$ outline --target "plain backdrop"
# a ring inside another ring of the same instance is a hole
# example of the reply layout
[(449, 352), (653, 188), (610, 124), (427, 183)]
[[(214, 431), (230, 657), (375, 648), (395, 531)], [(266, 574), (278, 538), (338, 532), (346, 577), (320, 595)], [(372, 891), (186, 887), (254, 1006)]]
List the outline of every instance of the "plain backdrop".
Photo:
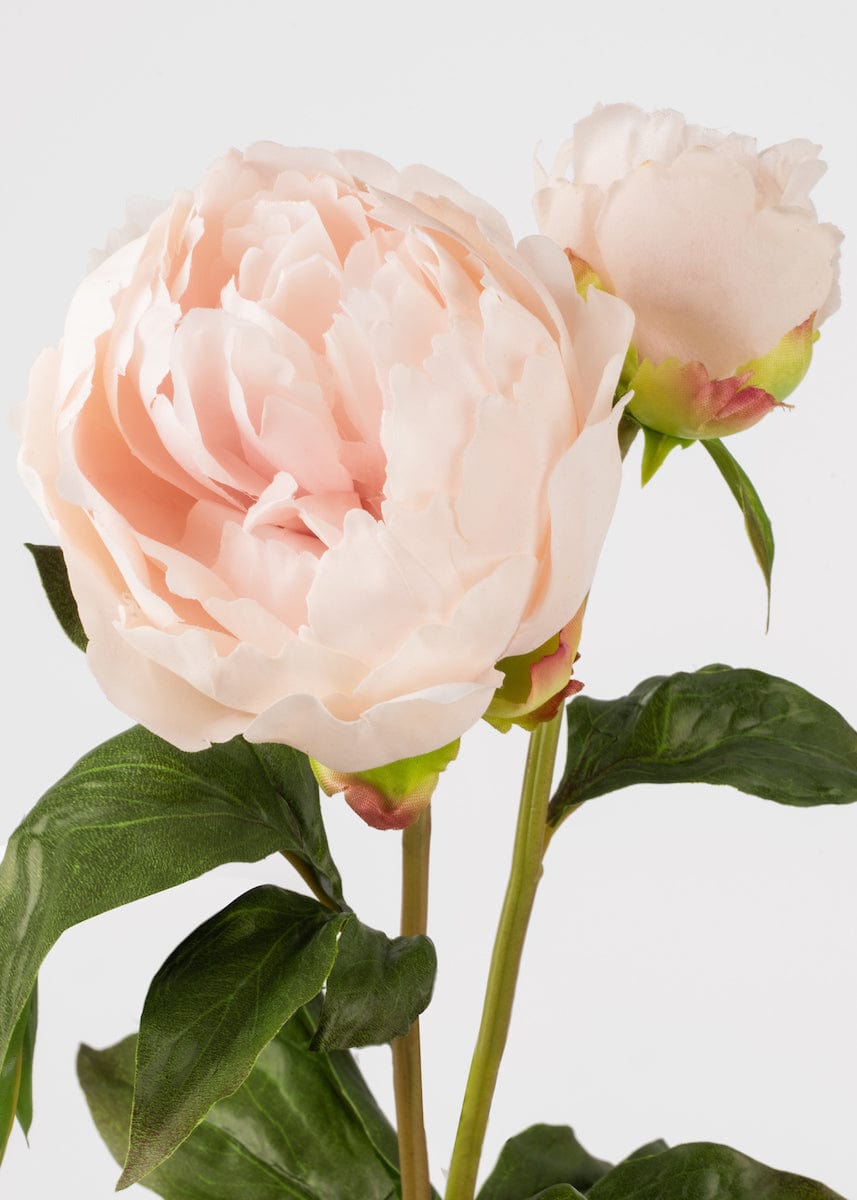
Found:
[[(88, 252), (122, 221), (128, 196), (163, 198), (195, 181), (219, 152), (257, 140), (372, 150), (399, 165), (422, 160), (450, 174), (503, 209), (519, 237), (530, 232), (531, 158), (540, 139), (548, 155), (599, 100), (679, 109), (695, 122), (757, 135), (761, 146), (801, 135), (823, 144), (830, 171), (816, 191), (819, 212), (854, 236), (857, 182), (853, 120), (857, 98), (852, 42), (840, 26), (846, 9), (831, 0), (737, 3), (486, 3), (290, 3), (286, 0), (150, 0), (144, 5), (105, 0), (5, 0), (0, 15), (0, 106), (2, 137), (0, 332), (3, 402), (10, 409), (26, 396), (28, 368), (42, 345), (56, 342)], [(548, 854), (485, 1155), (490, 1166), (505, 1138), (536, 1121), (570, 1123), (593, 1153), (616, 1160), (647, 1139), (725, 1141), (772, 1165), (822, 1178), (846, 1197), (857, 1197), (857, 948), (857, 807), (794, 810), (718, 787), (637, 788), (592, 802), (563, 828)], [(786, 675), (829, 701), (857, 725), (854, 536), (857, 411), (853, 372), (857, 281), (846, 241), (842, 308), (826, 326), (792, 412), (773, 415), (732, 444), (769, 508), (778, 541), (771, 629), (765, 637), (763, 587), (736, 508), (701, 449), (677, 452), (645, 492), (638, 485), (639, 448), (629, 458), (620, 505), (594, 588), (578, 672), (593, 697), (621, 695), (646, 676), (721, 661)], [(44, 966), (32, 1146), (13, 1134), (0, 1189), (15, 1200), (107, 1200), (118, 1172), (94, 1131), (73, 1074), (77, 1044), (109, 1045), (135, 1028), (149, 978), (182, 936), (257, 881), (300, 886), (282, 860), (222, 870), (75, 928), (64, 936)], [(470, 733), (436, 796), (431, 929), (440, 954), (436, 998), (423, 1022), (427, 1113), (434, 1177), (440, 1186), (449, 1157), (510, 848), (525, 738), (480, 727)], [(81, 753), (129, 724), (106, 701), (53, 621), (21, 542), (50, 540), (42, 518), (16, 477), (16, 437), (2, 432), (3, 780), (0, 839)], [(369, 830), (336, 798), (324, 806), (351, 902), (363, 919), (394, 932), (398, 906), (398, 836)], [(382, 1102), (390, 1109), (389, 1053), (381, 1048), (358, 1055)]]

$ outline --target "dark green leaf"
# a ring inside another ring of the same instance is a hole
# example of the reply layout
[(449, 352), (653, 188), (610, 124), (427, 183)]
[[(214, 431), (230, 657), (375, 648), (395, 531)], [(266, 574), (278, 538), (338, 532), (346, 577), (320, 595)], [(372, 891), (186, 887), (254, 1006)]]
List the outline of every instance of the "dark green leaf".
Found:
[(803, 1177), (773, 1170), (725, 1146), (707, 1143), (695, 1143), (675, 1147), (649, 1157), (627, 1160), (608, 1173), (589, 1193), (589, 1200), (844, 1200), (828, 1188)]
[(118, 1187), (123, 1188), (148, 1174), (180, 1145), (216, 1102), (233, 1093), (244, 1082), (263, 1049), (292, 1015), (319, 993), (336, 957), (338, 936), (349, 915), (333, 914), (314, 900), (267, 884), (249, 891), (199, 927), (169, 957), (152, 981), (144, 1006), (138, 1043), (133, 1112), (128, 1157)]
[(32, 1067), (37, 1021), (37, 991), (35, 986), (14, 1028), (7, 1052), (0, 1068), (0, 1162), (2, 1162), (16, 1116), (25, 1134), (29, 1132), (32, 1116)]
[(436, 955), (432, 942), (425, 936), (390, 938), (352, 918), (343, 930), (334, 967), (328, 980), (316, 1044), (319, 1049), (344, 1049), (388, 1042), (404, 1034), (430, 1001), (436, 970)]
[(29, 1134), (33, 1116), (33, 1065), (38, 1019), (38, 987), (35, 983), (32, 993), (19, 1021), (24, 1021), (24, 1031), (21, 1049), (21, 1072), (17, 1111), (17, 1118), (25, 1136)]
[(70, 587), (65, 561), (61, 549), (57, 546), (24, 543), (34, 558), (41, 582), (52, 609), (66, 635), (81, 650), (86, 650), (88, 639), (80, 620), (76, 601)]
[(749, 478), (719, 438), (701, 442), (712, 458), (743, 513), (746, 531), (756, 559), (762, 571), (766, 586), (768, 624), (770, 619), (771, 585), (775, 547), (771, 524), (760, 498)]
[(340, 896), (337, 873), (330, 859), (321, 822), (317, 787), (303, 755), (286, 747), (253, 747), (240, 738), (195, 754), (181, 752), (139, 727), (108, 741), (82, 759), (40, 801), (11, 836), (0, 872), (0, 1062), (4, 1059), (12, 1033), (34, 984), (41, 962), (61, 933), (77, 922), (196, 877), (227, 861), (257, 861), (276, 851), (289, 851), (306, 862), (316, 862), (318, 880), (326, 880), (331, 896)]
[(833, 708), (793, 683), (755, 670), (730, 668), (717, 663), (695, 672), (649, 678), (620, 700), (600, 701), (583, 695), (568, 706), (568, 757), (563, 777), (551, 804), (549, 822), (555, 827), (576, 804), (634, 784), (699, 782), (730, 785), (742, 791), (786, 804), (804, 806), (857, 801), (857, 734)]
[(564, 1184), (560, 1184), (539, 1192), (537, 1196), (532, 1197), (532, 1200), (584, 1200), (584, 1195), (571, 1185)]
[(666, 1142), (661, 1139), (657, 1139), (640, 1147), (627, 1156), (621, 1161), (626, 1162), (638, 1159), (661, 1153), (669, 1148)]
[(556, 1191), (556, 1198), (575, 1195), (574, 1188), (585, 1192), (610, 1169), (610, 1164), (592, 1157), (579, 1143), (570, 1127), (537, 1124), (508, 1140), (504, 1145), (494, 1169), (478, 1194), (478, 1200), (525, 1200), (557, 1185), (572, 1185), (572, 1192)]
[(290, 841), (280, 849), (323, 902), (329, 901), (335, 909), (345, 909), (341, 877), (330, 853), (321, 813), (318, 783), (306, 755), (284, 745), (262, 743), (249, 746), (265, 771), (270, 785), (287, 802), (283, 807), (283, 818), (289, 827)]
[[(247, 1080), (238, 1091), (212, 1108), (198, 1127), (169, 1158), (142, 1181), (167, 1200), (326, 1200), (395, 1200), (399, 1193), (395, 1134), (370, 1093), (352, 1057), (345, 1052), (317, 1053), (309, 1050), (319, 1005), (300, 1010), (262, 1052)], [(132, 1100), (135, 1040), (132, 1036), (111, 1049), (98, 1052), (82, 1046), (78, 1059), (78, 1073), (98, 1129), (118, 1163), (125, 1159)]]

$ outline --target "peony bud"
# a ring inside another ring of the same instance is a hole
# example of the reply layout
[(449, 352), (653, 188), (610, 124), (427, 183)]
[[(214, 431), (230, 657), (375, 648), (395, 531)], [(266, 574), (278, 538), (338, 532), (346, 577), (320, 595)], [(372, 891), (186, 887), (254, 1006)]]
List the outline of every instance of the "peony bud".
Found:
[(504, 673), (504, 682), (497, 690), (484, 718), (501, 732), (507, 732), (514, 723), (529, 731), (555, 716), (563, 700), (581, 690), (583, 685), (571, 677), (580, 639), (584, 609), (583, 604), (571, 622), (541, 646), (529, 653), (510, 657), (500, 661), (496, 667)]
[(331, 770), (311, 758), (312, 768), (322, 790), (330, 797), (341, 792), (352, 809), (372, 827), (383, 830), (402, 829), (411, 824), (429, 804), (441, 773), (458, 754), (460, 741), (456, 740), (448, 745), (419, 756), (399, 760), (378, 768), (352, 773)]
[(633, 347), (623, 374), (623, 388), (634, 392), (627, 409), (641, 425), (680, 442), (723, 437), (752, 426), (787, 397), (807, 372), (818, 326), (836, 307), (840, 232), (832, 225), (819, 223), (808, 194), (824, 170), (815, 145), (798, 139), (757, 152), (753, 139), (687, 125), (674, 111), (646, 114), (629, 104), (601, 107), (575, 127), (573, 139), (562, 146), (551, 176), (541, 170), (534, 202), (540, 228), (567, 251), (580, 291), (592, 285), (614, 292), (630, 303), (636, 318)]

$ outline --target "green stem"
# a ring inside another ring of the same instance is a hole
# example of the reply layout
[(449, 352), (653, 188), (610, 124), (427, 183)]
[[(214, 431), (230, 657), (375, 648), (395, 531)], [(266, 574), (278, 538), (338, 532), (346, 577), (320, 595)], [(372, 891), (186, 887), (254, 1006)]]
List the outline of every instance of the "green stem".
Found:
[(325, 907), (335, 912), (339, 912), (339, 907), (328, 897), (322, 888), (313, 869), (295, 853), (285, 850), (280, 852), (301, 877), (317, 900)]
[[(419, 1021), (415, 1020), (408, 1033), (392, 1042), (393, 1074), (403, 1200), (430, 1200), (431, 1194), (426, 1137), (424, 1126)], [(430, 811), (428, 807), (415, 822), (404, 830), (402, 845), (402, 893), (401, 932), (403, 936), (413, 936), (427, 931), (430, 836)]]
[(480, 1027), (469, 1074), (448, 1177), (446, 1200), (473, 1200), (484, 1138), (499, 1069), (507, 1038), (525, 937), (542, 868), (546, 834), (546, 820), (562, 716), (561, 709), (552, 720), (538, 726), (531, 737), (524, 778), (510, 874), (493, 950)]

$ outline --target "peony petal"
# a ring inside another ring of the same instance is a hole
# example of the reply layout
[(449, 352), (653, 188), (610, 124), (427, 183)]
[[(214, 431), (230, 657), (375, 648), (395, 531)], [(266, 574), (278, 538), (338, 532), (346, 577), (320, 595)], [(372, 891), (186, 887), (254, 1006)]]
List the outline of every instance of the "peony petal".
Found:
[(543, 555), (540, 585), (530, 610), (507, 651), (508, 655), (528, 653), (568, 623), (581, 606), (589, 590), (603, 543), (614, 509), (621, 477), (621, 462), (617, 434), (621, 409), (618, 405), (607, 420), (588, 426), (560, 460), (551, 477), (548, 489), (550, 513), (550, 553)]
[(758, 209), (753, 179), (740, 165), (704, 150), (693, 150), (680, 157), (671, 167), (651, 165), (628, 176), (611, 190), (599, 219), (597, 233), (607, 271), (616, 291), (636, 312), (635, 344), (640, 354), (656, 363), (673, 356), (683, 361), (701, 360), (712, 377), (729, 377), (740, 363), (764, 355), (786, 333), (824, 302), (833, 284), (837, 236), (832, 227), (817, 224), (801, 210)]
[(417, 756), (450, 743), (478, 721), (493, 696), (493, 685), (468, 684), (446, 685), (399, 697), (366, 710), (353, 720), (339, 719), (315, 697), (297, 695), (286, 698), (253, 721), (244, 732), (250, 742), (278, 741), (302, 746), (310, 756), (336, 771), (360, 771), (401, 758)]

